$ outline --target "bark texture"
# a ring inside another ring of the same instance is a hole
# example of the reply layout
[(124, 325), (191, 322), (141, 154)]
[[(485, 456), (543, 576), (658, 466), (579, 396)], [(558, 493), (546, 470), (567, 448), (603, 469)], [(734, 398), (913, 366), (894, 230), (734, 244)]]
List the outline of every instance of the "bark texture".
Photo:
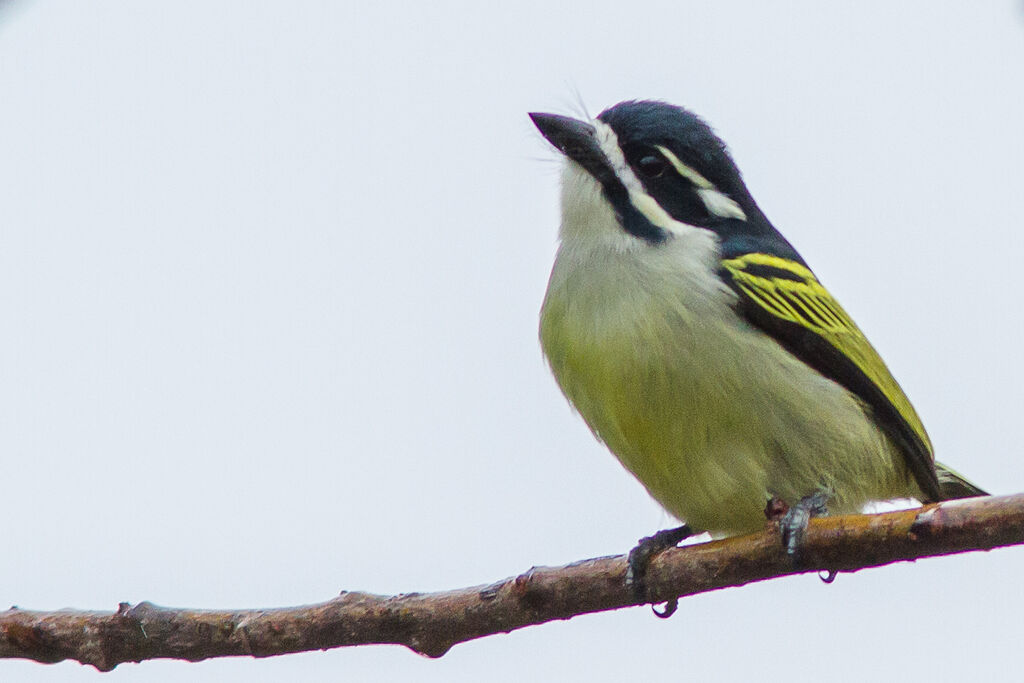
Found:
[(429, 657), (439, 657), (457, 643), (558, 619), (648, 603), (672, 602), (675, 598), (782, 576), (813, 571), (846, 572), (902, 561), (1024, 543), (1024, 494), (946, 502), (898, 512), (813, 519), (805, 535), (800, 567), (795, 567), (783, 550), (776, 525), (770, 523), (762, 533), (668, 550), (653, 559), (646, 578), (647, 595), (639, 596), (625, 584), (626, 555), (595, 558), (560, 567), (537, 567), (494, 584), (434, 593), (385, 596), (349, 591), (320, 604), (285, 608), (226, 611), (167, 608), (147, 602), (120, 605), (114, 612), (68, 610), (45, 612), (12, 608), (0, 614), (0, 657), (29, 659), (48, 664), (71, 659), (107, 672), (119, 664), (163, 657), (194, 661), (223, 656), (271, 656), (303, 651), (369, 644), (400, 644)]

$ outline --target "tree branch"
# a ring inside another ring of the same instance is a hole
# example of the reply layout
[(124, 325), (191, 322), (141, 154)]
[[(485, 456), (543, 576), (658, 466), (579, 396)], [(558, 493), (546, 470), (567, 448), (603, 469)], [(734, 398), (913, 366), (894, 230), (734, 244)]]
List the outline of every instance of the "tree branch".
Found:
[(258, 657), (363, 644), (400, 644), (429, 657), (439, 657), (457, 643), (558, 619), (674, 598), (809, 571), (847, 572), (907, 560), (1024, 543), (1024, 494), (949, 502), (882, 514), (812, 519), (805, 536), (800, 569), (795, 568), (783, 550), (776, 525), (769, 525), (765, 532), (669, 550), (653, 559), (647, 577), (648, 600), (638, 598), (624, 583), (626, 556), (591, 559), (556, 568), (537, 567), (495, 584), (435, 593), (386, 596), (348, 591), (325, 603), (289, 608), (228, 611), (172, 609), (143, 602), (133, 606), (123, 602), (115, 613), (67, 610), (46, 612), (11, 609), (0, 614), (0, 658), (22, 658), (48, 663), (71, 659), (107, 672), (119, 664), (163, 657), (195, 661), (216, 657), (246, 655)]

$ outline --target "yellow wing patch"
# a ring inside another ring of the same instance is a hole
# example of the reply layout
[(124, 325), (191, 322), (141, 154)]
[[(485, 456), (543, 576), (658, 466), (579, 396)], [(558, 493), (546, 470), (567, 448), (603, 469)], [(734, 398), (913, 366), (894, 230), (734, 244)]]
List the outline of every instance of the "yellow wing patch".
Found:
[(882, 393), (925, 446), (930, 454), (934, 451), (920, 418), (874, 348), (848, 315), (808, 268), (791, 260), (763, 253), (750, 253), (731, 259), (723, 260), (722, 265), (731, 275), (735, 283), (749, 299), (777, 318), (799, 325), (826, 341), (839, 352), (855, 364)]

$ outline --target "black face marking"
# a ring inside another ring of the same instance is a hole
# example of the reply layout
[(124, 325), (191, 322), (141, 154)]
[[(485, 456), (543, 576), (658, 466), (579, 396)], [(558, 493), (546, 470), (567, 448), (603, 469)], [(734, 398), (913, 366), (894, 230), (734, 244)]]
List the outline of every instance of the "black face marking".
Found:
[[(647, 192), (675, 219), (683, 223), (714, 230), (724, 223), (740, 219), (719, 216), (710, 212), (698, 193), (699, 188), (688, 178), (680, 174), (669, 160), (657, 148), (668, 149), (677, 159), (706, 179), (720, 192), (732, 199), (748, 214), (746, 204), (749, 198), (739, 173), (723, 143), (699, 117), (681, 108), (658, 102), (623, 102), (605, 111), (598, 118), (613, 129), (626, 158)], [(665, 167), (661, 173), (645, 173), (651, 157), (658, 158)]]
[[(681, 223), (710, 230), (718, 236), (724, 248), (731, 243), (753, 241), (762, 244), (775, 244), (781, 251), (795, 252), (761, 212), (752, 198), (724, 144), (700, 118), (684, 109), (657, 101), (628, 101), (613, 106), (597, 117), (614, 132), (625, 159), (648, 195), (675, 220)], [(534, 123), (550, 142), (597, 181), (625, 231), (653, 245), (665, 243), (669, 232), (653, 223), (631, 203), (628, 191), (599, 144), (596, 131), (590, 123), (552, 114), (531, 114)], [(746, 219), (713, 214), (698, 192), (701, 188), (679, 171), (658, 147), (669, 150), (681, 163), (692, 169), (739, 206)]]
[[(628, 101), (616, 105), (601, 113), (597, 118), (612, 127), (623, 150), (641, 148), (655, 150), (658, 145), (670, 150), (678, 159), (698, 172), (720, 190), (742, 205), (745, 191), (739, 171), (723, 143), (703, 120), (685, 109), (657, 101)], [(632, 165), (639, 161), (638, 157), (630, 160)]]
[(660, 206), (676, 220), (686, 224), (701, 227), (708, 227), (722, 219), (709, 212), (706, 205), (697, 193), (697, 187), (688, 179), (681, 176), (667, 159), (655, 148), (645, 145), (631, 144), (623, 148), (624, 157), (633, 169), (644, 188), (645, 192), (655, 199)]
[[(800, 260), (796, 252), (761, 212), (745, 185), (738, 169), (723, 143), (703, 120), (683, 108), (657, 101), (626, 101), (613, 106), (600, 114), (598, 119), (611, 127), (627, 160), (648, 194), (677, 221), (713, 231), (721, 240), (723, 252), (732, 250), (730, 245), (756, 243), (772, 253), (782, 253)], [(715, 189), (734, 201), (746, 215), (746, 220), (712, 214), (697, 192), (698, 188), (687, 178), (683, 177), (659, 151), (659, 146), (669, 150), (679, 161), (699, 174), (713, 185)], [(657, 155), (669, 165), (661, 175), (646, 175), (642, 169), (647, 157)]]

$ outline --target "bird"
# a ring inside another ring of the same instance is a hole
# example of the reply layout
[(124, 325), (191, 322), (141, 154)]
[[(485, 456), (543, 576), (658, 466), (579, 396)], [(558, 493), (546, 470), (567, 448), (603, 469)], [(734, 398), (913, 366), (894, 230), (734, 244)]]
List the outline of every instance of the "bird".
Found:
[[(539, 131), (563, 156), (559, 243), (540, 314), (540, 342), (548, 364), (564, 395), (593, 432), (669, 514), (685, 523), (683, 536), (702, 531), (721, 537), (763, 530), (772, 501), (782, 505), (788, 521), (797, 526), (813, 514), (856, 514), (869, 502), (913, 498), (924, 503), (987, 494), (951, 468), (935, 462), (932, 443), (917, 412), (869, 341), (800, 255), (757, 206), (725, 144), (704, 120), (685, 108), (654, 100), (629, 100), (583, 120), (546, 112), (528, 114)], [(795, 554), (799, 528), (782, 541)]]

